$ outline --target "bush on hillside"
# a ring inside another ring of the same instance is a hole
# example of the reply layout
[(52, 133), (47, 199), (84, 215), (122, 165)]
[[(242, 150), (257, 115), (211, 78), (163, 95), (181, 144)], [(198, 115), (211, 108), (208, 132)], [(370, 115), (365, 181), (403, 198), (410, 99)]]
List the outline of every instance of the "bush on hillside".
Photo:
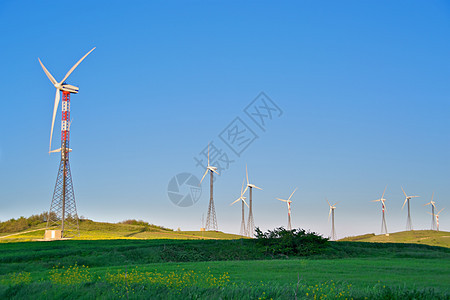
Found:
[(9, 220), (4, 222), (0, 222), (0, 232), (3, 233), (9, 233), (22, 231), (37, 225), (48, 222), (47, 221), (47, 214), (48, 213), (44, 212), (38, 215), (33, 215), (27, 218), (26, 218), (22, 216), (17, 219), (13, 218)]
[(146, 231), (165, 230), (169, 231), (173, 231), (173, 230), (166, 228), (162, 226), (159, 226), (151, 224), (142, 220), (130, 219), (119, 222), (121, 224), (133, 225), (142, 226), (144, 227)]
[(273, 230), (269, 230), (264, 233), (258, 227), (254, 230), (256, 231), (257, 244), (265, 248), (265, 252), (275, 255), (284, 255), (305, 256), (322, 253), (328, 247), (328, 239), (314, 232), (307, 232), (303, 229), (296, 229), (288, 230), (283, 227), (276, 228)]

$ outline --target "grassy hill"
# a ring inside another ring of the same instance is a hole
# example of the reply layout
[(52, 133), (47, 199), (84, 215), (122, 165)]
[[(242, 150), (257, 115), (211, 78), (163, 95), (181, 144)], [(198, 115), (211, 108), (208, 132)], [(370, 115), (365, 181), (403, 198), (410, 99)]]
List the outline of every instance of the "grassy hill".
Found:
[(47, 242), (0, 243), (0, 299), (113, 299), (117, 298), (144, 299), (351, 299), (449, 299), (450, 273), (450, 248), (412, 244), (345, 242), (330, 242), (326, 252), (308, 257), (292, 256), (275, 256), (270, 253), (254, 239), (226, 240), (214, 240), (113, 239), (109, 240), (74, 240)]
[(439, 232), (430, 230), (419, 230), (415, 231), (407, 231), (392, 233), (387, 236), (383, 235), (367, 234), (358, 236), (348, 237), (344, 238), (338, 241), (352, 241), (365, 242), (388, 243), (406, 243), (423, 244), (427, 245), (445, 247), (450, 248), (450, 232), (440, 231)]
[[(73, 239), (78, 240), (99, 240), (122, 239), (210, 239), (234, 239), (243, 238), (242, 236), (215, 231), (208, 231), (204, 232), (196, 231), (177, 231), (154, 225), (149, 224), (145, 222), (132, 220), (119, 223), (96, 222), (91, 220), (80, 220), (79, 226), (81, 234)], [(0, 233), (0, 243), (9, 242), (18, 242), (33, 241), (43, 239), (46, 223), (39, 223), (28, 227), (24, 230), (4, 232)]]

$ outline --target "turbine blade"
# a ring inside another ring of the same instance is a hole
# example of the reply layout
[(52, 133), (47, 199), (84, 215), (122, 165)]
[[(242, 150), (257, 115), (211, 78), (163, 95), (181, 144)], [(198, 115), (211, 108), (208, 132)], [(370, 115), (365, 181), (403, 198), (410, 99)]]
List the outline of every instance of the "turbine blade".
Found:
[(295, 189), (289, 197), (288, 200), (290, 200), (290, 199), (293, 195), (297, 189), (296, 187)]
[(401, 187), (402, 190), (406, 198), (407, 197), (408, 197), (403, 188)]
[(70, 75), (81, 62), (97, 47), (95, 47), (93, 48), (78, 61), (67, 73), (63, 79), (61, 80), (60, 84), (62, 84)]
[(219, 175), (220, 175), (216, 170), (210, 170)]
[(288, 201), (283, 199), (277, 198), (276, 197), (277, 200), (285, 202), (289, 202)]
[(260, 190), (262, 190), (262, 188), (255, 186), (253, 187)]
[(247, 184), (249, 184), (248, 173), (247, 164), (246, 166), (246, 174)]
[(387, 184), (383, 192), (381, 199), (385, 198), (384, 197), (385, 192), (387, 188)]
[(248, 188), (248, 186), (246, 186), (242, 194), (243, 196), (245, 194)]
[(331, 205), (327, 198), (326, 199), (326, 200), (329, 206), (331, 206)]
[(436, 215), (438, 215), (446, 208), (444, 208), (440, 210)]
[(55, 79), (51, 74), (46, 68), (43, 64), (39, 58), (38, 59), (40, 64), (45, 73), (52, 83), (53, 85), (57, 84), (57, 81)]
[(408, 200), (407, 198), (406, 198), (402, 206), (402, 211), (404, 207)]
[(238, 199), (231, 203), (230, 206), (234, 204), (240, 200), (242, 199), (240, 198), (238, 198)]
[(421, 196), (410, 196), (410, 198), (414, 198), (419, 197)]
[(380, 199), (376, 199), (378, 200), (373, 200), (370, 202), (378, 202), (382, 200)]
[(200, 184), (201, 184), (206, 175), (208, 171), (208, 169), (206, 169), (206, 170), (201, 180), (200, 179)]
[(245, 183), (245, 179), (244, 177), (241, 189), (241, 195), (242, 197), (243, 193)]
[(339, 200), (338, 203), (337, 201), (334, 205), (333, 203), (333, 207), (340, 202)]
[(330, 220), (330, 216), (332, 211), (331, 207), (330, 207), (328, 219), (329, 222)]
[(55, 97), (53, 113), (52, 120), (51, 133), (50, 138), (49, 151), (51, 151), (51, 146), (53, 133), (55, 120), (58, 107), (60, 99), (60, 92), (57, 88)]
[(249, 209), (249, 206), (245, 200), (244, 199), (243, 197), (242, 200), (246, 205)]

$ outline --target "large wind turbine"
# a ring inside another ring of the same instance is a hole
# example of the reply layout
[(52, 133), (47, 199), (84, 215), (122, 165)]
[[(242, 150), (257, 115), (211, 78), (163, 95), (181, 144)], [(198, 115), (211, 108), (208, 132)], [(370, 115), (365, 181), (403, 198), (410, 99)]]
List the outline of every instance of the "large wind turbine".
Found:
[(431, 230), (436, 230), (436, 221), (434, 212), (435, 210), (435, 201), (433, 201), (434, 193), (434, 191), (432, 194), (431, 201), (423, 206), (430, 205), (431, 205), (431, 213), (432, 217), (431, 224)]
[(404, 196), (405, 194), (405, 200), (403, 204), (402, 209), (402, 211), (404, 207), (407, 202), (408, 214), (406, 228), (407, 231), (409, 231), (413, 230), (412, 221), (411, 223), (410, 208), (410, 199), (415, 198), (420, 196), (407, 196), (407, 195), (403, 188), (401, 186)]
[(232, 205), (239, 201), (241, 201), (242, 205), (242, 217), (241, 221), (240, 234), (241, 236), (245, 236), (246, 235), (245, 218), (244, 204), (248, 206), (246, 207), (249, 207), (245, 200), (246, 198), (245, 196), (244, 198), (244, 193), (245, 177), (243, 180), (243, 184), (242, 184), (240, 197), (232, 203), (229, 205)]
[[(69, 161), (69, 153), (72, 150), (69, 148), (70, 134), (70, 93), (78, 93), (79, 88), (65, 82), (78, 65), (95, 49), (95, 47), (87, 53), (71, 68), (60, 82), (57, 82), (51, 74), (38, 57), (40, 65), (51, 82), (56, 89), (53, 111), (50, 138), (49, 153), (61, 152), (61, 159), (57, 179), (48, 216), (47, 227), (54, 226), (60, 226), (61, 230), (61, 237), (67, 237), (71, 233), (78, 232), (78, 217), (76, 207), (73, 187)], [(63, 92), (62, 109), (61, 138), (61, 148), (51, 151), (51, 146), (55, 120), (60, 100), (60, 92)]]
[(334, 214), (336, 206), (335, 205), (339, 202), (337, 202), (334, 204), (332, 206), (328, 200), (329, 199), (326, 199), (328, 204), (330, 207), (329, 215), (328, 218), (329, 221), (330, 217), (331, 214), (332, 223), (331, 238), (331, 240), (335, 241), (337, 238), (335, 229)]
[(261, 188), (253, 184), (250, 184), (248, 177), (248, 173), (247, 164), (246, 166), (246, 173), (247, 185), (244, 191), (244, 194), (248, 187), (249, 189), (249, 213), (247, 225), (247, 234), (249, 237), (253, 237), (254, 231), (254, 220), (252, 210), (252, 189), (254, 188), (262, 190)]
[(295, 189), (292, 193), (287, 200), (278, 198), (275, 198), (280, 201), (286, 202), (288, 207), (288, 221), (287, 230), (292, 230), (291, 223), (291, 205), (292, 201), (290, 200), (293, 195), (297, 189), (296, 187)]
[(201, 183), (205, 177), (209, 170), (210, 174), (210, 198), (207, 216), (206, 224), (205, 229), (208, 230), (218, 230), (218, 228), (215, 210), (213, 198), (213, 173), (220, 174), (216, 171), (218, 167), (214, 167), (210, 165), (209, 152), (209, 143), (208, 145), (208, 162), (206, 170), (200, 182), (201, 185)]
[(382, 206), (382, 218), (381, 233), (386, 235), (386, 236), (388, 235), (386, 223), (385, 216), (386, 205), (385, 204), (386, 199), (383, 198), (387, 187), (387, 185), (384, 190), (381, 198), (376, 200), (371, 201), (374, 202), (381, 202)]

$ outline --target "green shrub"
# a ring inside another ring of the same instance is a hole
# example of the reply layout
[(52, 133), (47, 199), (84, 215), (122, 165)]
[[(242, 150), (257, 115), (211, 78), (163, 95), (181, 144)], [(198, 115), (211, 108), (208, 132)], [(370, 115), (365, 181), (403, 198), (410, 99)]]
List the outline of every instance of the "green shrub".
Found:
[(305, 256), (322, 253), (328, 247), (328, 239), (314, 232), (307, 231), (303, 229), (296, 229), (288, 230), (283, 227), (276, 228), (273, 230), (269, 230), (264, 233), (257, 227), (255, 230), (256, 232), (257, 244), (265, 248), (265, 252), (275, 255), (284, 255)]

